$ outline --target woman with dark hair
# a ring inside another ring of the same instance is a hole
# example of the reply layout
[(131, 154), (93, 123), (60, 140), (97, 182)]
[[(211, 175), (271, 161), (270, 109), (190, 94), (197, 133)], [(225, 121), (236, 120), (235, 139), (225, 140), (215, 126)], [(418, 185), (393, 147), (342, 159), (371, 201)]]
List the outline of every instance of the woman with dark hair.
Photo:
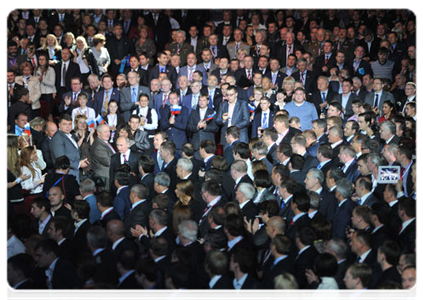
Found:
[(96, 60), (97, 66), (98, 64), (99, 74), (100, 76), (108, 72), (108, 66), (110, 65), (111, 61), (107, 48), (105, 47), (106, 39), (103, 34), (96, 34), (93, 38), (93, 46), (95, 46), (91, 48), (92, 53), (93, 53)]
[(189, 207), (191, 212), (191, 217), (195, 222), (199, 221), (204, 211), (204, 203), (202, 200), (201, 202), (194, 199), (194, 186), (190, 180), (181, 180), (176, 186), (175, 193), (178, 199), (179, 200), (175, 203), (175, 207), (181, 205), (185, 205)]
[(80, 195), (79, 186), (74, 176), (68, 174), (70, 167), (70, 159), (66, 156), (61, 156), (56, 158), (54, 165), (54, 171), (48, 174), (45, 179), (43, 190), (43, 195), (47, 195), (50, 188), (54, 186), (59, 186), (64, 193), (65, 198), (65, 202), (72, 204), (76, 197)]
[(124, 120), (123, 116), (119, 113), (118, 108), (118, 104), (116, 100), (110, 100), (108, 106), (108, 113), (105, 119), (106, 123), (108, 124), (111, 131), (110, 143), (112, 143), (116, 140), (115, 136), (116, 134), (117, 128), (123, 124), (124, 124)]
[(306, 274), (307, 280), (309, 285), (308, 288), (313, 289), (339, 289), (338, 285), (334, 277), (336, 274), (338, 268), (338, 264), (336, 258), (331, 254), (327, 253), (323, 253), (318, 255), (314, 261), (313, 270), (307, 269)]
[(41, 85), (41, 98), (40, 96), (41, 109), (40, 114), (42, 118), (47, 118), (51, 121), (53, 121), (53, 115), (52, 117), (54, 101), (53, 100), (56, 95), (55, 80), (56, 76), (54, 68), (49, 66), (49, 59), (48, 54), (44, 53), (40, 53), (38, 56), (38, 66), (34, 72), (34, 76), (38, 77)]
[(181, 222), (185, 220), (191, 220), (191, 211), (188, 205), (184, 205), (182, 204), (180, 205), (175, 205), (174, 210), (173, 208), (172, 224), (172, 228), (175, 236), (178, 236), (178, 227)]
[(392, 119), (396, 112), (395, 104), (392, 102), (388, 100), (386, 101), (384, 101), (382, 109), (382, 117), (381, 115), (378, 119), (378, 124), (380, 124), (385, 121)]
[(269, 170), (263, 169), (261, 170), (257, 170), (254, 174), (254, 182), (253, 180), (254, 185), (257, 190), (256, 196), (253, 200), (253, 201), (256, 205), (267, 200), (276, 200), (276, 196), (270, 191), (270, 187), (272, 187), (272, 181), (271, 176), (268, 171)]

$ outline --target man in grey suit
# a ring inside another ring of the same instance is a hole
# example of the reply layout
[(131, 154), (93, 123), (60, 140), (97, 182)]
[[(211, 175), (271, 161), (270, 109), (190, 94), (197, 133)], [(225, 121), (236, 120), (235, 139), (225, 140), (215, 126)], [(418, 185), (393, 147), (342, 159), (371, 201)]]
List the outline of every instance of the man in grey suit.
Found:
[(366, 95), (365, 99), (365, 103), (369, 103), (374, 109), (375, 107), (375, 111), (378, 115), (382, 110), (383, 104), (386, 100), (392, 101), (390, 102), (395, 103), (395, 100), (392, 94), (383, 90), (384, 85), (381, 78), (375, 78), (373, 82), (373, 92), (370, 93)]
[(109, 174), (110, 160), (112, 155), (116, 153), (112, 146), (108, 142), (110, 138), (110, 130), (108, 124), (100, 124), (97, 128), (97, 137), (95, 137), (94, 141), (90, 149), (91, 159), (91, 168), (97, 176), (101, 176), (106, 178), (106, 183), (105, 190), (109, 190)]
[(247, 143), (249, 142), (248, 135), (248, 130), (250, 114), (246, 101), (238, 100), (238, 94), (236, 86), (229, 86), (226, 95), (229, 100), (221, 103), (219, 108), (218, 113), (216, 120), (217, 125), (222, 126), (221, 135), (221, 144), (226, 145), (225, 133), (227, 128), (234, 125), (240, 129), (240, 141)]
[(235, 58), (237, 58), (237, 52), (240, 48), (246, 51), (248, 56), (249, 55), (250, 49), (250, 45), (249, 45), (242, 41), (243, 37), (243, 32), (242, 30), (238, 28), (234, 30), (234, 41), (229, 42), (226, 46), (230, 59), (231, 60)]
[[(193, 82), (193, 75), (195, 71), (201, 71), (203, 75), (202, 83), (203, 87), (207, 85), (207, 79), (208, 77), (207, 72), (204, 67), (200, 64), (197, 65), (197, 59), (195, 53), (192, 52), (187, 55), (187, 65), (181, 68), (179, 74), (178, 73), (178, 78), (182, 76), (186, 76), (191, 84), (192, 80)], [(177, 88), (179, 88), (179, 86), (177, 83)]]
[(347, 119), (353, 115), (354, 113), (352, 109), (352, 102), (357, 99), (360, 99), (357, 95), (352, 92), (353, 87), (353, 83), (351, 79), (347, 78), (349, 79), (344, 79), (343, 83), (342, 84), (342, 94), (338, 94), (333, 97), (333, 101), (338, 101), (342, 106), (344, 109), (344, 119)]
[(153, 107), (153, 103), (151, 97), (150, 89), (147, 87), (139, 85), (140, 77), (139, 73), (132, 71), (128, 73), (128, 78), (129, 86), (122, 89), (120, 96), (120, 108), (123, 114), (124, 119), (125, 123), (129, 121), (130, 113), (139, 106), (139, 96), (143, 93), (149, 95), (149, 107)]
[(59, 119), (59, 130), (55, 133), (50, 142), (50, 149), (53, 161), (55, 161), (56, 158), (64, 155), (68, 157), (70, 161), (70, 169), (69, 174), (75, 176), (77, 181), (79, 182), (79, 168), (83, 168), (88, 167), (89, 163), (87, 158), (81, 160), (80, 150), (78, 146), (77, 141), (73, 139), (72, 135), (70, 133), (72, 129), (72, 119), (70, 115), (64, 113)]

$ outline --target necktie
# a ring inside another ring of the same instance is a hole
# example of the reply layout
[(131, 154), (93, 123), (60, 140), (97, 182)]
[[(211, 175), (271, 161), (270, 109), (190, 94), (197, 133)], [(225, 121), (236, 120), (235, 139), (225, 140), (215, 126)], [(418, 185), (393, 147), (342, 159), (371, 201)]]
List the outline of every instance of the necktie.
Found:
[(77, 93), (73, 93), (73, 96), (72, 103), (76, 100), (77, 96)]
[(293, 46), (289, 45), (288, 47), (287, 56), (288, 57), (291, 53), (291, 47)]
[(321, 163), (319, 163), (317, 167), (318, 170), (319, 168), (319, 171), (322, 167)]
[(191, 81), (192, 81), (193, 69), (191, 66), (189, 69), (188, 80)]
[(275, 85), (276, 83), (276, 79), (277, 75), (275, 72), (272, 76), (272, 84)]
[(180, 44), (178, 44), (177, 49), (177, 54), (181, 53), (180, 52), (180, 48), (181, 48)]
[(157, 152), (157, 160), (160, 171), (161, 170), (163, 165), (163, 161), (160, 154), (160, 150), (158, 151)]
[(328, 61), (328, 55), (325, 55), (325, 65), (327, 65)]
[(126, 154), (123, 154), (124, 162), (125, 164), (127, 161), (127, 159)]
[(359, 207), (362, 203), (362, 201), (360, 197), (357, 202), (357, 204)]
[(213, 57), (216, 57), (216, 46), (214, 46), (213, 45), (212, 50)]
[(168, 98), (167, 94), (164, 94), (163, 99), (162, 107), (164, 108), (167, 102), (167, 96)]
[(62, 85), (60, 86), (64, 87), (65, 86), (66, 72), (67, 72), (66, 68), (66, 64), (64, 62), (63, 64), (62, 79)]
[(262, 129), (266, 129), (267, 127), (267, 113), (264, 113), (262, 125)]
[(248, 70), (247, 73), (247, 77), (250, 81), (252, 79), (251, 74), (251, 70)]
[(321, 95), (322, 99), (322, 103), (324, 103), (326, 100), (325, 92), (324, 94), (323, 91)]
[(286, 205), (286, 204), (282, 199), (281, 204), (281, 212), (283, 210)]
[(33, 57), (31, 58), (33, 66), (35, 69), (37, 65), (36, 64), (35, 58)]
[(136, 96), (137, 98), (135, 87), (133, 87), (132, 90), (132, 103), (135, 103), (136, 101)]
[(302, 72), (301, 71), (300, 75), (302, 83), (305, 84), (304, 81), (304, 73)]
[[(235, 52), (236, 54), (238, 51), (240, 48), (240, 43), (235, 43)], [(235, 57), (236, 57), (236, 55), (235, 53)]]
[(375, 94), (375, 103), (374, 107), (377, 108), (379, 104), (379, 94)]
[(104, 115), (106, 118), (107, 114), (108, 108), (109, 95), (109, 91), (105, 91), (106, 95), (106, 97), (104, 101), (103, 106)]
[(193, 95), (192, 108), (192, 110), (195, 110), (197, 105), (197, 95)]

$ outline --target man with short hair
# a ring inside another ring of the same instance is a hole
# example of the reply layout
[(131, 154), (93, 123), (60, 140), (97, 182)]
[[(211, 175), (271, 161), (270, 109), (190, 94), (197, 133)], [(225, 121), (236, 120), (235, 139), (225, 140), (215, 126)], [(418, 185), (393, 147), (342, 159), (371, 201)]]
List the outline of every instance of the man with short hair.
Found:
[(294, 93), (293, 100), (285, 105), (285, 110), (287, 110), (290, 115), (296, 116), (299, 118), (302, 125), (301, 128), (303, 130), (312, 129), (312, 121), (318, 118), (316, 109), (314, 105), (309, 102), (305, 101), (306, 97), (306, 91), (302, 88), (297, 88)]
[(360, 99), (357, 95), (352, 92), (353, 88), (353, 83), (351, 79), (348, 78), (343, 80), (342, 85), (342, 94), (337, 95), (332, 99), (338, 101), (342, 106), (344, 114), (344, 119), (347, 119), (351, 117), (354, 113), (352, 109), (352, 102), (357, 99)]
[(393, 96), (390, 92), (386, 92), (384, 89), (385, 84), (384, 83), (381, 78), (375, 78), (373, 81), (373, 92), (370, 93), (366, 95), (365, 100), (364, 102), (370, 104), (370, 105), (378, 115), (381, 111), (382, 113), (383, 103), (386, 101), (390, 101), (395, 104), (395, 100)]
[(372, 270), (369, 265), (356, 263), (351, 266), (350, 266), (346, 272), (344, 280), (346, 289), (352, 289), (363, 290), (368, 288), (371, 282)]
[(57, 93), (57, 97), (61, 99), (63, 94), (71, 90), (71, 79), (77, 77), (81, 78), (81, 74), (79, 65), (71, 60), (71, 51), (67, 48), (63, 48), (61, 54), (61, 61), (54, 65), (55, 75), (56, 73), (55, 81), (55, 85)]
[(113, 87), (114, 83), (111, 76), (107, 74), (102, 76), (101, 81), (103, 89), (96, 93), (94, 100), (94, 109), (97, 115), (101, 115), (105, 120), (108, 113), (108, 105), (111, 100), (115, 100), (118, 104), (120, 101), (120, 93), (118, 89)]
[(352, 183), (348, 180), (344, 178), (340, 178), (336, 183), (336, 189), (335, 196), (338, 202), (338, 206), (334, 216), (332, 220), (333, 228), (333, 237), (337, 237), (345, 239), (346, 237), (345, 229), (348, 224), (350, 220), (352, 215), (352, 211), (357, 204), (350, 199), (353, 191)]
[(128, 238), (132, 238), (131, 228), (135, 228), (136, 225), (140, 225), (146, 227), (148, 223), (148, 216), (150, 212), (151, 208), (147, 201), (148, 195), (148, 188), (143, 184), (136, 184), (131, 188), (130, 195), (130, 200), (132, 204), (131, 210), (124, 220), (124, 226), (127, 239)]
[(150, 100), (149, 107), (153, 107), (152, 98), (150, 95), (150, 88), (140, 85), (140, 77), (139, 73), (133, 71), (129, 71), (127, 77), (129, 86), (125, 87), (121, 90), (119, 95), (120, 99), (119, 107), (122, 112), (125, 122), (128, 122), (131, 114), (139, 105), (140, 107), (139, 99), (140, 95), (144, 93), (148, 95)]
[(186, 32), (180, 29), (178, 30), (177, 30), (175, 35), (176, 39), (176, 43), (172, 44), (168, 47), (171, 52), (171, 56), (172, 55), (178, 54), (181, 60), (181, 66), (185, 66), (186, 65), (187, 57), (188, 53), (195, 51), (192, 45), (187, 43), (186, 40)]
[[(187, 54), (187, 65), (181, 68), (178, 77), (182, 76), (186, 76), (187, 77), (190, 84), (193, 80), (193, 78), (194, 72), (198, 70), (199, 71), (203, 74), (202, 85), (206, 86), (207, 84), (207, 77), (208, 79), (207, 73), (203, 66), (199, 64), (197, 64), (197, 59), (195, 53), (191, 52)], [(176, 87), (179, 88), (179, 86)]]

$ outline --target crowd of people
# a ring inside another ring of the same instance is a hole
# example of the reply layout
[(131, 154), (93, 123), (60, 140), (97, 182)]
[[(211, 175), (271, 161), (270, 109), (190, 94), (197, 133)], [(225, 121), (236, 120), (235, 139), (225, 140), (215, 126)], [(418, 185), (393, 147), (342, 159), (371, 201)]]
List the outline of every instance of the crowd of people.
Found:
[[(8, 283), (15, 289), (411, 289), (416, 281), (416, 17), (410, 10), (130, 10), (126, 9), (58, 10), (14, 10), (8, 15), (7, 70), (8, 125), (7, 148), (8, 170)], [(396, 175), (387, 183), (379, 177), (381, 168)]]

